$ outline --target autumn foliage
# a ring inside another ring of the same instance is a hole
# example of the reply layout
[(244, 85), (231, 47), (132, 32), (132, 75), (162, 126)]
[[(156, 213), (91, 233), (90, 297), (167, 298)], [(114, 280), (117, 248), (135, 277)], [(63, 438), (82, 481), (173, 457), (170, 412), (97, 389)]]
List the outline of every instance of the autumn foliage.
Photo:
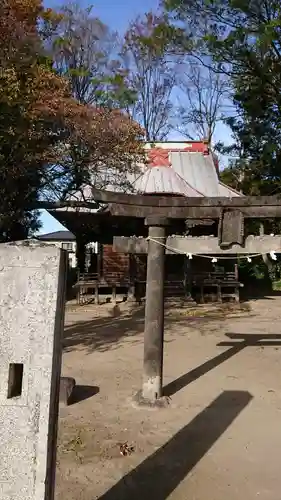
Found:
[(66, 195), (68, 190), (84, 182), (84, 175), (88, 181), (102, 164), (117, 165), (122, 169), (128, 166), (142, 155), (141, 130), (139, 126), (118, 110), (100, 109), (80, 104), (72, 97), (67, 81), (54, 72), (51, 61), (46, 55), (44, 49), (45, 40), (60, 22), (59, 16), (49, 9), (45, 11), (40, 0), (1, 0), (0, 33), (0, 225), (0, 241), (26, 237), (36, 226), (38, 215), (30, 210), (43, 195), (53, 199), (57, 193)]

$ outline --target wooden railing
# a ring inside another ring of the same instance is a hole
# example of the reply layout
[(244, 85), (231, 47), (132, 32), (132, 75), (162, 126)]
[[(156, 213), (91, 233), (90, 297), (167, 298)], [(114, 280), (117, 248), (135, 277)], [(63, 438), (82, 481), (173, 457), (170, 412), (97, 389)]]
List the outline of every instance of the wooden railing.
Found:
[(91, 283), (91, 282), (95, 283), (99, 278), (97, 273), (79, 273), (77, 278), (77, 282), (80, 283)]
[(96, 273), (79, 273), (78, 275), (77, 282), (80, 283), (91, 283), (91, 281), (94, 285), (96, 282), (103, 283), (107, 283), (105, 282), (112, 283), (117, 283), (121, 281), (128, 282), (130, 278), (128, 274), (125, 274), (121, 272), (113, 272), (111, 273), (107, 273), (106, 276), (100, 276)]
[[(239, 303), (239, 289), (241, 285), (238, 278), (238, 272), (237, 267), (234, 272), (218, 271), (198, 273), (192, 275), (190, 283), (192, 287), (196, 287), (200, 289), (200, 301), (203, 302), (205, 301), (205, 294), (206, 290), (211, 289), (215, 289), (217, 300), (221, 302), (225, 298), (233, 298)], [(229, 291), (225, 292), (227, 288)], [(231, 293), (231, 289), (233, 290)]]
[(234, 272), (216, 271), (214, 272), (205, 272), (193, 274), (191, 277), (191, 281), (194, 283), (198, 283), (211, 282), (218, 283), (218, 282), (222, 283), (227, 282), (225, 283), (232, 282), (238, 282), (238, 273)]

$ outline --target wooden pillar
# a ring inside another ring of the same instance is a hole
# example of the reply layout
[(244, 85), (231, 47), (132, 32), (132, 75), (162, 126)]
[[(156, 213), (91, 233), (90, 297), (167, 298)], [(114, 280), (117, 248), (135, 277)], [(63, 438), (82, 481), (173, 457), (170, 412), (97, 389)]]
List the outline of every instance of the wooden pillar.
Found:
[[(235, 288), (235, 299), (236, 303), (239, 303), (240, 301), (240, 294), (239, 285), (237, 285)], [(238, 265), (239, 264), (235, 263), (235, 279), (237, 283), (238, 284), (239, 282), (239, 270)]]
[(136, 267), (135, 262), (134, 255), (129, 255), (129, 283), (127, 296), (127, 300), (130, 301), (135, 301), (136, 299), (135, 280), (136, 282)]
[(184, 279), (185, 299), (188, 300), (192, 301), (191, 290), (192, 286), (191, 279), (192, 267), (191, 260), (186, 256), (184, 256)]
[(136, 282), (130, 282), (128, 289), (127, 298), (128, 301), (130, 302), (134, 302), (136, 300), (135, 283)]
[(142, 395), (144, 399), (153, 402), (162, 396), (163, 353), (164, 333), (164, 273), (165, 253), (166, 231), (165, 227), (168, 225), (168, 219), (162, 218), (151, 217), (146, 219), (146, 223), (149, 227), (148, 234), (150, 239), (148, 243), (147, 269), (145, 316), (144, 349), (144, 366)]
[(103, 248), (101, 243), (99, 241), (98, 244), (97, 261), (97, 272), (99, 280), (101, 278), (103, 273), (102, 258), (102, 252)]
[(113, 284), (112, 287), (112, 303), (116, 305), (117, 300), (116, 295), (116, 284)]
[(86, 257), (86, 243), (82, 238), (78, 238), (77, 236), (76, 251), (77, 266), (79, 273), (85, 273), (85, 267), (86, 261), (85, 263)]
[(99, 303), (99, 286), (98, 282), (96, 282), (95, 287), (95, 304), (98, 305)]

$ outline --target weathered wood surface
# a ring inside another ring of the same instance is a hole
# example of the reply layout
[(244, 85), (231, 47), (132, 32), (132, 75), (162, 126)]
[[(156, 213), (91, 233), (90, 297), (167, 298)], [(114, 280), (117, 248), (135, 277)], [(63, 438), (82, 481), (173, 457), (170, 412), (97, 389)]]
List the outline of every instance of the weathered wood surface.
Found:
[(223, 209), (219, 222), (218, 235), (219, 246), (223, 249), (227, 248), (235, 244), (239, 245), (243, 245), (244, 241), (244, 216), (240, 210), (233, 210)]
[(107, 215), (139, 217), (143, 218), (153, 215), (182, 219), (216, 219), (220, 217), (222, 208), (240, 209), (246, 218), (267, 218), (281, 217), (281, 195), (267, 197), (261, 196), (250, 197), (246, 196), (230, 198), (226, 197), (201, 197), (191, 198), (179, 196), (151, 196), (135, 194), (127, 194), (108, 191), (103, 191), (92, 189), (93, 200), (66, 201), (57, 203), (42, 202), (42, 208), (45, 208), (56, 217), (61, 213), (69, 212), (89, 211), (98, 219), (102, 218), (105, 214), (100, 212), (95, 213), (90, 211), (98, 208), (99, 204), (109, 205), (106, 209)]
[(133, 194), (118, 193), (106, 191), (93, 190), (93, 197), (96, 202), (108, 204), (108, 211), (115, 216), (148, 217), (151, 215), (181, 219), (219, 219), (222, 208), (236, 209), (240, 209), (245, 218), (254, 218), (281, 217), (281, 196), (279, 195), (268, 197), (261, 196), (251, 197), (236, 197), (232, 198), (224, 197), (200, 197), (192, 198), (177, 196), (152, 196)]
[[(262, 254), (269, 253), (274, 250), (277, 253), (281, 253), (281, 236), (274, 236), (267, 235), (263, 236), (250, 236), (246, 238), (243, 246), (238, 245), (234, 245), (230, 248), (226, 249), (221, 249), (217, 237), (188, 237), (174, 236), (168, 237), (166, 243), (167, 247), (173, 248), (175, 252), (186, 254), (208, 254), (213, 255), (226, 254), (253, 254), (257, 253)], [(114, 237), (114, 242), (113, 244), (116, 251), (132, 254), (147, 254), (148, 250), (148, 241), (146, 238), (126, 237)], [(171, 250), (167, 249), (165, 253), (175, 253)]]
[[(219, 219), (222, 210), (222, 206), (175, 206), (143, 205), (119, 204), (110, 204), (109, 209), (111, 216), (145, 218), (152, 216), (167, 217), (175, 219)], [(273, 218), (277, 217), (281, 218), (281, 205), (279, 206), (249, 206), (241, 207), (241, 211), (245, 218)], [(226, 208), (228, 206), (232, 208), (231, 204), (225, 204)]]
[(178, 196), (160, 196), (117, 193), (109, 191), (102, 191), (93, 189), (92, 191), (94, 200), (102, 203), (146, 206), (163, 207), (225, 207), (233, 208), (250, 207), (281, 207), (281, 195), (271, 196), (246, 196), (230, 198), (228, 197), (199, 197), (193, 198)]

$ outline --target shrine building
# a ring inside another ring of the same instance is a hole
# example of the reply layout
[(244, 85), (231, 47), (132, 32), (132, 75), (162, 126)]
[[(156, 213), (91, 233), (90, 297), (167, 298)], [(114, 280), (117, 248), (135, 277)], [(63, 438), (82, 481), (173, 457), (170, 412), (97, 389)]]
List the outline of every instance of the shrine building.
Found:
[[(113, 287), (116, 293), (117, 288), (132, 289), (134, 294), (145, 295), (146, 272), (146, 253), (135, 254), (121, 252), (114, 249), (113, 240), (114, 236), (126, 236), (147, 237), (147, 229), (142, 218), (123, 215), (112, 217), (104, 205), (97, 209), (84, 204), (80, 207), (67, 207), (48, 211), (52, 216), (75, 235), (76, 240), (78, 271), (77, 286), (81, 293), (83, 282), (88, 293), (92, 282), (92, 288)], [(145, 147), (148, 159), (147, 164), (140, 167), (137, 174), (127, 176), (127, 192), (152, 196), (206, 197), (240, 197), (244, 195), (220, 182), (218, 159), (205, 141), (166, 142), (147, 143)], [(224, 265), (212, 262), (212, 259), (203, 259), (194, 255), (191, 261), (186, 255), (178, 253), (167, 253), (165, 260), (165, 289), (167, 294), (177, 295), (189, 297), (194, 295), (204, 302), (204, 282), (208, 281), (210, 290), (222, 299), (222, 289), (212, 286), (212, 282), (228, 282), (225, 296), (237, 296), (239, 283), (236, 259), (227, 261)], [(218, 237), (218, 220), (187, 220), (176, 220), (168, 227), (168, 236), (177, 235), (200, 237)], [(82, 193), (71, 194), (70, 200), (95, 202), (91, 186), (85, 186)], [(120, 187), (109, 185), (108, 191), (121, 191)], [(97, 250), (93, 252), (92, 247), (91, 242), (97, 242)]]

